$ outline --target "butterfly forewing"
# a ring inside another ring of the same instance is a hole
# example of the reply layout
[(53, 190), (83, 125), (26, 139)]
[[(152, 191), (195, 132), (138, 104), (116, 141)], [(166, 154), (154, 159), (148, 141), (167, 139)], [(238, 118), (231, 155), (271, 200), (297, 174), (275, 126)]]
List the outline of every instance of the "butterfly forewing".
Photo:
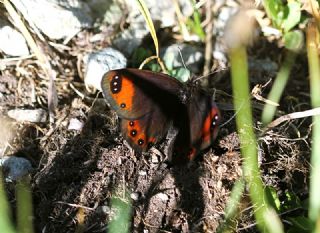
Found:
[(164, 74), (134, 69), (121, 69), (107, 72), (102, 79), (101, 86), (105, 97), (113, 109), (116, 111), (120, 118), (132, 119), (139, 118), (148, 113), (152, 112), (154, 108), (164, 108), (164, 112), (166, 109), (167, 101), (174, 102), (179, 102), (177, 94), (183, 87), (182, 83)]

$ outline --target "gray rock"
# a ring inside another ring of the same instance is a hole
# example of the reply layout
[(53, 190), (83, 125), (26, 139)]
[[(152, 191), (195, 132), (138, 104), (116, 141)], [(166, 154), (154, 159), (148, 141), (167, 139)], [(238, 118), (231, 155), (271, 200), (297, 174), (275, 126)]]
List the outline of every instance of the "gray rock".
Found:
[(43, 109), (14, 109), (8, 111), (8, 116), (16, 120), (17, 121), (26, 121), (36, 123), (43, 123), (47, 121), (47, 112)]
[(127, 63), (127, 60), (125, 56), (119, 51), (110, 47), (90, 54), (84, 57), (84, 62), (86, 65), (85, 80), (85, 84), (88, 86), (92, 86), (99, 90), (101, 90), (101, 89), (100, 85), (103, 74), (110, 70), (118, 69), (126, 67)]
[(213, 51), (213, 55), (214, 59), (218, 62), (220, 68), (225, 69), (223, 68), (227, 68), (227, 64), (228, 60), (227, 55), (227, 48), (225, 44), (224, 34), (225, 28), (230, 17), (235, 14), (238, 10), (239, 8), (232, 6), (223, 6), (219, 11), (217, 18), (214, 23), (213, 34), (216, 38)]
[[(203, 62), (204, 58), (202, 49), (186, 44), (174, 44), (163, 49), (162, 57), (164, 61), (166, 66), (169, 70), (181, 67), (185, 67), (184, 66), (185, 63), (187, 69), (191, 70), (192, 73), (199, 73), (201, 70), (201, 65)], [(180, 54), (181, 51), (181, 56)]]
[(29, 23), (32, 28), (37, 31), (38, 29), (51, 39), (65, 39), (69, 40), (75, 35), (83, 28), (90, 27), (92, 26), (93, 21), (90, 15), (90, 10), (86, 3), (75, 0), (68, 0), (64, 1), (54, 0), (12, 0), (12, 2), (18, 10), (22, 13), (24, 17)]
[[(136, 48), (141, 44), (142, 40), (149, 32), (147, 25), (143, 16), (140, 12), (136, 1), (127, 0), (123, 0), (123, 1), (128, 9), (129, 14), (126, 21), (130, 23), (130, 27), (122, 32), (113, 42), (114, 46), (119, 49), (127, 55), (131, 55), (135, 48)], [(154, 1), (150, 0), (145, 0), (146, 4), (150, 12), (150, 14), (154, 24), (162, 28), (167, 27), (171, 27), (178, 26), (177, 23), (175, 10), (174, 5), (171, 0)], [(179, 0), (180, 8), (184, 16), (188, 16), (192, 14), (193, 10), (190, 0)]]
[(0, 46), (0, 50), (1, 50), (6, 54), (10, 56), (24, 56), (29, 54), (29, 50), (25, 39), (22, 34), (9, 24), (10, 23), (3, 20), (0, 20), (0, 42), (1, 40)]
[(132, 24), (130, 28), (126, 29), (120, 33), (118, 37), (113, 41), (113, 45), (118, 49), (128, 56), (131, 55), (134, 50), (135, 49), (140, 46), (141, 43), (143, 39), (149, 32), (145, 25), (143, 23), (139, 24)]
[(278, 64), (270, 59), (271, 58), (261, 59), (254, 58), (249, 58), (249, 63), (248, 61), (249, 68), (251, 71), (264, 72), (271, 76), (276, 76), (276, 75), (278, 71)]
[(85, 0), (85, 1), (90, 8), (92, 13), (93, 18), (98, 19), (102, 19), (103, 24), (114, 25), (119, 24), (124, 16), (124, 13), (119, 0), (107, 0), (109, 1), (103, 0)]
[[(159, 1), (149, 0), (144, 0), (150, 12), (151, 17), (154, 22), (160, 22), (160, 28), (177, 26), (178, 22), (176, 18), (176, 13), (174, 4), (172, 0), (163, 0)], [(143, 22), (144, 20), (143, 15), (140, 13), (138, 5), (136, 1), (128, 0), (124, 0), (129, 10), (128, 22)], [(193, 8), (190, 0), (178, 0), (179, 6), (183, 16), (188, 17), (193, 13)]]
[(26, 159), (21, 157), (10, 156), (6, 156), (0, 159), (0, 167), (2, 167), (7, 171), (6, 176), (5, 178), (7, 182), (10, 182), (18, 180), (24, 176), (28, 174), (32, 171), (32, 166), (29, 160)]

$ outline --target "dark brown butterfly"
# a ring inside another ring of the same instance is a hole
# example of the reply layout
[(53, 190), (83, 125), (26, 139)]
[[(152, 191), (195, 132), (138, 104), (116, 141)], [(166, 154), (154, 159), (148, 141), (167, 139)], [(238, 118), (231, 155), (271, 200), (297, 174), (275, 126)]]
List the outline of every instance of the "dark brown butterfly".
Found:
[(147, 151), (150, 147), (163, 139), (171, 126), (178, 131), (173, 143), (173, 162), (184, 162), (192, 160), (200, 151), (210, 146), (216, 137), (220, 118), (219, 110), (212, 98), (200, 89), (188, 83), (182, 83), (175, 79), (167, 75), (144, 70), (124, 68), (126, 69), (113, 70), (106, 73), (103, 77), (101, 84), (104, 96), (110, 105), (116, 112), (120, 119), (121, 131), (124, 138), (135, 151), (140, 152)]

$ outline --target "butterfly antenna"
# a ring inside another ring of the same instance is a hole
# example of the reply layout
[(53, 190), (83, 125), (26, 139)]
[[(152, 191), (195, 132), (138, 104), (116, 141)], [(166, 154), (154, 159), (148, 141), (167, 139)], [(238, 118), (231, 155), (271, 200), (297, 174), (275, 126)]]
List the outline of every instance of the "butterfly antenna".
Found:
[(226, 125), (232, 121), (230, 120), (233, 120), (238, 113), (240, 111), (244, 104), (244, 102), (243, 102), (240, 107), (232, 116), (232, 117), (221, 125), (219, 126), (222, 127)]
[(180, 47), (178, 45), (178, 51), (181, 58), (181, 60), (185, 69), (187, 69), (186, 65), (184, 61), (184, 59), (182, 55)]
[(227, 70), (224, 68), (220, 69), (218, 69), (211, 71), (205, 75), (201, 75), (201, 76), (195, 78), (195, 81), (197, 81), (203, 78), (219, 72), (222, 71)]

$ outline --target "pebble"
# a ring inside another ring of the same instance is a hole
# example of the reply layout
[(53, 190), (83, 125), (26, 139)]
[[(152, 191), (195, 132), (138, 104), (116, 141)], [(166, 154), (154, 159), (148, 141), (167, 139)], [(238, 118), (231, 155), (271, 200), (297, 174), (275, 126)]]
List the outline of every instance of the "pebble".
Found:
[(9, 24), (9, 22), (2, 20), (0, 20), (0, 42), (1, 40), (0, 46), (0, 50), (1, 50), (6, 54), (10, 56), (22, 56), (29, 55), (29, 50), (25, 39), (22, 34)]
[(70, 119), (68, 127), (68, 130), (75, 130), (80, 131), (83, 127), (84, 125), (85, 124), (76, 118), (71, 118), (73, 119)]
[(111, 212), (111, 210), (109, 206), (104, 205), (102, 206), (98, 206), (96, 210), (97, 213), (106, 214), (110, 214)]
[(151, 156), (151, 163), (156, 164), (160, 163), (159, 162), (159, 159), (157, 155), (153, 154)]
[(43, 109), (14, 109), (8, 111), (8, 115), (9, 117), (14, 119), (17, 121), (23, 122), (24, 121), (36, 123), (43, 123), (47, 121), (47, 112)]
[(163, 193), (159, 193), (156, 195), (160, 200), (165, 201), (167, 201), (169, 198), (167, 194)]
[(142, 176), (146, 176), (147, 174), (147, 172), (143, 170), (141, 170), (140, 172), (139, 170), (139, 175)]
[(4, 156), (4, 157), (0, 159), (0, 167), (2, 167), (6, 170), (8, 171), (5, 178), (6, 182), (10, 182), (18, 180), (24, 176), (28, 174), (32, 171), (32, 166), (29, 160), (26, 159), (21, 157), (9, 156)]
[(134, 192), (130, 194), (131, 199), (135, 201), (138, 201), (141, 195), (137, 192)]
[(94, 52), (89, 54), (84, 57), (84, 62), (86, 65), (85, 80), (85, 84), (88, 86), (92, 86), (97, 89), (101, 91), (101, 85), (100, 85), (103, 74), (110, 70), (118, 69), (126, 67), (127, 63), (127, 60), (125, 56), (119, 51), (113, 48), (109, 47), (99, 51)]

